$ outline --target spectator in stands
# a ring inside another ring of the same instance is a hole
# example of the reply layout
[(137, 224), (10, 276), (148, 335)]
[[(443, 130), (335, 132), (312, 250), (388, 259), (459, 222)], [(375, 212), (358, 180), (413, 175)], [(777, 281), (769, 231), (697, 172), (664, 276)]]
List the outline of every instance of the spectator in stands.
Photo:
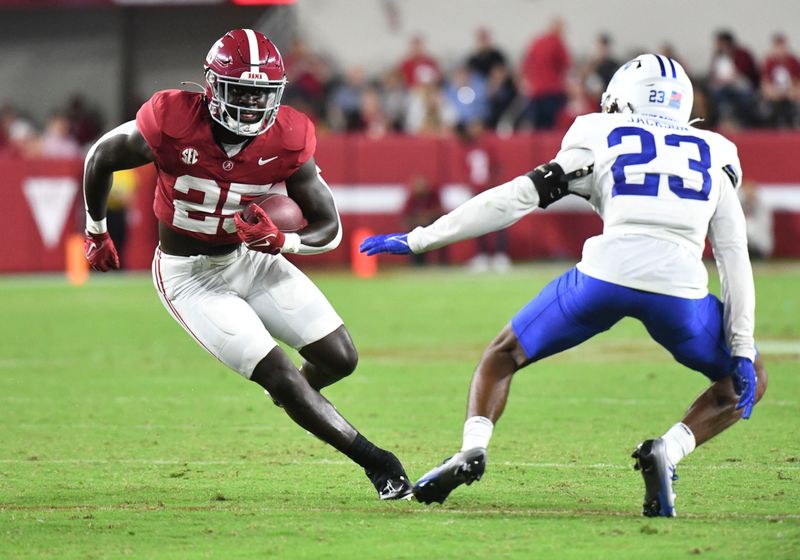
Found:
[(566, 102), (566, 77), (571, 65), (571, 58), (562, 37), (564, 28), (563, 20), (556, 18), (545, 33), (532, 41), (523, 59), (520, 71), (522, 91), (529, 101), (524, 116), (525, 120), (536, 129), (553, 129), (559, 112)]
[(455, 121), (455, 115), (452, 108), (446, 101), (437, 83), (433, 82), (426, 83), (422, 82), (413, 88), (410, 94), (408, 111), (406, 115), (405, 130), (410, 134), (416, 134), (430, 136), (439, 136), (448, 135), (451, 131)]
[(361, 113), (362, 97), (367, 86), (365, 71), (360, 67), (352, 67), (346, 72), (345, 79), (333, 88), (330, 101), (329, 119), (334, 130), (351, 132), (365, 129)]
[(391, 68), (383, 73), (381, 79), (381, 104), (388, 120), (390, 129), (396, 132), (402, 132), (405, 128), (405, 121), (409, 103), (409, 92), (404, 83), (402, 75), (398, 69)]
[(326, 87), (329, 81), (329, 71), (327, 63), (317, 53), (313, 52), (303, 39), (298, 37), (293, 42), (284, 59), (288, 82), (284, 95), (283, 102), (292, 106), (299, 110), (308, 114), (313, 119), (325, 118), (325, 101)]
[(714, 107), (710, 100), (707, 88), (704, 82), (699, 81), (695, 83), (694, 92), (694, 100), (691, 115), (691, 120), (696, 120), (693, 125), (698, 128), (705, 129), (713, 129), (717, 121), (717, 117), (714, 111)]
[[(692, 73), (688, 64), (683, 57), (679, 55), (673, 44), (669, 42), (663, 42), (659, 48), (656, 52), (674, 60), (678, 62), (684, 69), (691, 78)], [(693, 77), (693, 82), (695, 81)]]
[(507, 127), (504, 122), (514, 120), (512, 115), (514, 103), (517, 98), (517, 88), (508, 65), (495, 65), (490, 72), (487, 83), (487, 93), (488, 111), (485, 123), (488, 129), (497, 130), (501, 128), (513, 129), (513, 122), (508, 123)]
[[(612, 41), (610, 35), (603, 33), (596, 38), (594, 54), (589, 62), (585, 72), (584, 87), (584, 92), (598, 107), (602, 95), (616, 70), (620, 67), (620, 62), (612, 55), (611, 50)], [(571, 87), (575, 89), (574, 83)]]
[(444, 89), (446, 99), (454, 114), (456, 127), (463, 128), (470, 122), (478, 120), (482, 122), (488, 117), (488, 104), (486, 82), (482, 75), (472, 70), (466, 65), (457, 69), (453, 74)]
[[(428, 178), (420, 174), (411, 179), (409, 192), (403, 211), (404, 227), (409, 231), (420, 226), (424, 227), (429, 225), (444, 213), (438, 189), (434, 188)], [(448, 255), (447, 248), (443, 248), (430, 253), (430, 257), (436, 257), (440, 265), (448, 265)], [(428, 253), (409, 255), (414, 266), (421, 266), (427, 263)]]
[(586, 83), (577, 77), (572, 77), (567, 80), (567, 102), (557, 118), (556, 127), (559, 130), (566, 131), (573, 123), (578, 116), (591, 113), (598, 111), (599, 103), (599, 99), (595, 99), (587, 90), (584, 84)]
[(399, 69), (407, 86), (412, 88), (420, 84), (438, 83), (441, 78), (441, 73), (437, 62), (426, 50), (424, 40), (419, 34), (410, 39), (408, 55), (400, 62)]
[(475, 30), (476, 48), (469, 56), (467, 60), (468, 68), (479, 75), (485, 80), (486, 86), (487, 110), (483, 121), (488, 129), (496, 129), (517, 95), (516, 87), (505, 54), (495, 45), (487, 28), (482, 27)]
[[(84, 97), (80, 94), (76, 93), (69, 100), (66, 108), (65, 115), (69, 122), (69, 128), (70, 134), (77, 142), (81, 146), (87, 146), (99, 137), (103, 129), (103, 123), (98, 111), (90, 107)], [(137, 103), (136, 108), (140, 107), (142, 103)]]
[(752, 259), (766, 259), (772, 254), (774, 243), (773, 216), (772, 210), (765, 204), (760, 190), (754, 181), (744, 179), (738, 193), (746, 219), (746, 224), (748, 243), (748, 249)]
[(41, 157), (46, 158), (68, 159), (77, 158), (82, 155), (82, 149), (78, 142), (70, 133), (70, 122), (65, 113), (59, 112), (55, 112), (49, 117), (43, 133), (39, 141), (38, 149), (38, 153)]
[(375, 139), (383, 137), (391, 129), (391, 124), (383, 108), (380, 91), (376, 87), (370, 86), (365, 89), (361, 97), (360, 114), (363, 126), (362, 131), (370, 138)]
[[(475, 118), (460, 129), (458, 137), (462, 148), (461, 152), (467, 184), (473, 196), (497, 184), (499, 173), (496, 156), (482, 121)], [(470, 261), (468, 265), (469, 269), (474, 272), (484, 272), (492, 269), (498, 272), (504, 272), (510, 269), (511, 261), (507, 254), (508, 244), (508, 231), (504, 229), (477, 238), (477, 253)]]
[(798, 106), (800, 102), (800, 60), (790, 52), (786, 37), (780, 33), (773, 36), (771, 49), (764, 63), (761, 86), (761, 90), (765, 105), (766, 121), (771, 127), (793, 127), (798, 125)]
[(0, 136), (5, 138), (5, 144), (2, 149), (8, 157), (35, 157), (38, 152), (38, 145), (39, 139), (37, 130), (30, 120), (22, 116), (12, 104), (4, 104), (0, 109)]
[(476, 30), (476, 50), (467, 58), (467, 65), (469, 69), (481, 75), (484, 79), (488, 79), (491, 72), (495, 66), (507, 66), (506, 57), (494, 44), (487, 28), (483, 27)]
[(757, 90), (759, 82), (758, 68), (753, 57), (748, 50), (738, 44), (732, 33), (728, 31), (719, 31), (716, 36), (716, 43), (709, 76), (710, 93), (721, 123), (730, 126), (748, 126), (754, 123), (754, 95)]

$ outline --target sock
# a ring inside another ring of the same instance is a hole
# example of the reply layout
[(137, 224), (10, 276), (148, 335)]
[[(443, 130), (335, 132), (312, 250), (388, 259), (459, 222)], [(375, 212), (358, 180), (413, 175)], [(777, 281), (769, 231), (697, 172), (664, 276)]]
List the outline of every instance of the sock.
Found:
[(375, 471), (383, 469), (386, 465), (388, 461), (388, 452), (378, 447), (373, 444), (358, 432), (353, 441), (347, 448), (342, 450), (345, 455), (365, 469), (371, 471)]
[(474, 416), (469, 418), (465, 421), (463, 435), (463, 441), (461, 451), (463, 451), (477, 447), (486, 449), (493, 433), (493, 423), (488, 418), (481, 416)]
[(666, 445), (666, 449), (667, 457), (673, 466), (677, 465), (679, 461), (695, 449), (696, 445), (695, 438), (690, 428), (683, 423), (679, 422), (669, 429), (662, 437)]

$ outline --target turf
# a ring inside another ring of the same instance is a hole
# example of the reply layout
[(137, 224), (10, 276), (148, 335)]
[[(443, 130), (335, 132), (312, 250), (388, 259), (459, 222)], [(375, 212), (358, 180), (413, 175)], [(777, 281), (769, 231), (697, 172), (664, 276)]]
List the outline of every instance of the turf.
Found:
[[(145, 276), (96, 276), (82, 288), (68, 287), (58, 278), (6, 278), (1, 280), (0, 365), (0, 558), (688, 558), (799, 558), (800, 550), (800, 267), (784, 265), (756, 267), (759, 309), (756, 334), (770, 374), (770, 389), (748, 423), (743, 422), (693, 453), (679, 468), (677, 520), (647, 519), (640, 517), (642, 485), (628, 455), (638, 441), (663, 433), (706, 384), (702, 377), (676, 365), (636, 322), (626, 321), (583, 346), (529, 368), (516, 378), (507, 410), (493, 437), (487, 474), (479, 484), (456, 490), (444, 506), (378, 502), (363, 472), (296, 426), (253, 385), (230, 372), (206, 354), (167, 316)], [(568, 264), (529, 266), (504, 276), (470, 276), (457, 271), (389, 271), (370, 281), (356, 280), (345, 274), (311, 273), (347, 322), (362, 356), (357, 373), (325, 392), (341, 411), (372, 440), (397, 452), (412, 476), (419, 476), (458, 447), (468, 382), (480, 352), (517, 309)]]

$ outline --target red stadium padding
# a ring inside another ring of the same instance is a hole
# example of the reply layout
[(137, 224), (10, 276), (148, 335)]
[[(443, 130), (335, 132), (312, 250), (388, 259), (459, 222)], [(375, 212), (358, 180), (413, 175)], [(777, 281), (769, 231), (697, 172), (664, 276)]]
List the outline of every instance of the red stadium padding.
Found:
[(0, 252), (0, 272), (31, 272), (64, 270), (66, 258), (65, 246), (67, 235), (76, 230), (76, 224), (83, 222), (83, 206), (80, 191), (82, 168), (82, 161), (58, 161), (52, 160), (45, 162), (31, 160), (1, 159), (0, 164), (0, 174), (4, 199), (4, 219), (0, 221), (0, 238), (4, 239), (3, 248)]
[[(464, 186), (463, 192), (470, 192), (468, 171), (464, 161), (465, 147), (456, 138), (418, 138), (398, 136), (375, 140), (359, 136), (323, 136), (319, 138), (316, 158), (326, 180), (337, 194), (345, 232), (341, 245), (336, 251), (311, 257), (294, 257), (302, 265), (345, 265), (350, 261), (351, 233), (361, 226), (382, 232), (403, 230), (402, 195), (412, 177), (423, 175), (435, 186)], [(0, 254), (0, 272), (60, 271), (64, 269), (66, 236), (82, 227), (83, 204), (80, 189), (82, 161), (25, 161), (0, 159), (0, 174), (3, 178), (6, 206), (0, 232), (8, 241)], [(771, 188), (774, 210), (775, 256), (796, 258), (800, 255), (800, 167), (800, 134), (785, 132), (745, 132), (730, 136), (737, 144), (746, 177)], [(510, 229), (510, 254), (516, 260), (543, 258), (579, 258), (584, 238), (601, 233), (602, 223), (593, 213), (579, 210), (559, 211), (555, 208), (525, 218)], [(561, 133), (548, 133), (486, 138), (485, 143), (493, 158), (494, 182), (507, 180), (552, 157), (560, 147)], [(129, 215), (128, 242), (122, 257), (128, 269), (148, 269), (156, 243), (156, 223), (152, 210), (154, 169), (149, 165), (136, 171), (139, 188)], [(462, 262), (474, 254), (475, 241), (465, 241), (452, 247), (448, 254), (452, 262)], [(384, 261), (399, 262), (395, 257), (380, 257)], [(364, 192), (372, 192), (375, 196), (364, 198)]]

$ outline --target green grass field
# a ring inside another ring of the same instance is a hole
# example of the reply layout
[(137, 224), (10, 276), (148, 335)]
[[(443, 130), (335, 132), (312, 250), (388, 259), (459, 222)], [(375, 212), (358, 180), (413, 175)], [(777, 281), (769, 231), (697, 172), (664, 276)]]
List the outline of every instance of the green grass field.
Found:
[[(800, 559), (800, 266), (757, 267), (757, 336), (770, 376), (770, 389), (749, 422), (741, 422), (680, 464), (676, 520), (641, 518), (642, 483), (628, 455), (637, 442), (667, 430), (706, 384), (702, 377), (679, 366), (634, 322), (628, 320), (586, 344), (521, 372), (514, 383), (509, 404), (492, 441), (487, 476), (476, 485), (456, 490), (444, 506), (378, 502), (363, 472), (296, 426), (253, 385), (231, 372), (202, 351), (165, 312), (146, 276), (94, 276), (88, 285), (75, 289), (54, 278), (7, 278), (0, 280), (2, 319), (0, 335), (0, 558), (670, 558)], [(523, 267), (506, 276), (468, 276), (456, 270), (423, 272), (390, 271), (371, 281), (357, 281), (344, 274), (311, 273), (346, 321), (362, 356), (357, 372), (325, 393), (370, 440), (395, 451), (415, 478), (459, 447), (468, 382), (483, 348), (515, 312), (568, 264)]]

